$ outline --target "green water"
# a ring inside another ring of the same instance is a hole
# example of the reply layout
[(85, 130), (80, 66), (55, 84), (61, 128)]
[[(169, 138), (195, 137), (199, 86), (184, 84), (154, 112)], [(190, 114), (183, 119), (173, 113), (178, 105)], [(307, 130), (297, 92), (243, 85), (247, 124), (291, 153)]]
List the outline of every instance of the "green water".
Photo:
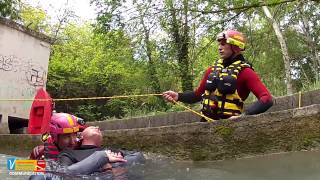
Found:
[(229, 160), (217, 162), (174, 162), (164, 163), (157, 167), (157, 163), (151, 163), (152, 166), (148, 166), (144, 175), (147, 179), (159, 179), (181, 180), (179, 179), (188, 180), (198, 179), (205, 180), (282, 180), (320, 180), (320, 152), (293, 152), (295, 153), (277, 154), (260, 157), (256, 157), (236, 160)]
[[(281, 154), (277, 154), (234, 160), (229, 160), (214, 162), (192, 162), (188, 161), (180, 162), (164, 159), (154, 158), (156, 159), (148, 159), (144, 165), (138, 165), (129, 167), (127, 176), (119, 176), (118, 179), (135, 179), (158, 180), (199, 180), (197, 179), (206, 180), (316, 180), (320, 179), (320, 152), (314, 152), (298, 152)], [(0, 155), (0, 179), (26, 179), (26, 177), (9, 176), (6, 167), (6, 161), (7, 155)]]

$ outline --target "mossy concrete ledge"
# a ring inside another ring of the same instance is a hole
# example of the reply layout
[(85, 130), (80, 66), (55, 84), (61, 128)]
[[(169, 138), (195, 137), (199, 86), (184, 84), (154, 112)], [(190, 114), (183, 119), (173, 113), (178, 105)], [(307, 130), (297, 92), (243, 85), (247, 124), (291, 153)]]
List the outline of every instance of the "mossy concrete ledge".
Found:
[(131, 150), (135, 149), (140, 151), (158, 153), (181, 160), (212, 160), (229, 159), (248, 156), (280, 152), (306, 150), (320, 147), (320, 103), (302, 108), (273, 112), (251, 116), (247, 116), (232, 120), (222, 120), (212, 123), (203, 123), (199, 122), (169, 126), (156, 127), (133, 129), (111, 130), (103, 131), (104, 135), (104, 142), (107, 146), (123, 148)]
[(1, 134), (0, 137), (0, 153), (3, 154), (14, 155), (16, 156), (27, 157), (31, 154), (30, 153), (34, 147), (41, 144), (41, 136), (37, 135), (17, 134)]
[[(168, 126), (120, 130), (113, 130), (103, 131), (104, 137), (104, 145), (111, 147), (115, 147), (148, 152), (158, 153), (182, 160), (214, 160), (235, 158), (256, 155), (288, 151), (307, 150), (314, 148), (320, 148), (320, 103), (302, 108), (267, 113), (258, 115), (242, 117), (234, 120), (223, 120), (212, 123), (202, 123), (198, 122)], [(28, 156), (34, 146), (41, 144), (40, 136), (21, 134), (2, 134), (0, 137), (0, 153), (20, 156), (24, 157)]]

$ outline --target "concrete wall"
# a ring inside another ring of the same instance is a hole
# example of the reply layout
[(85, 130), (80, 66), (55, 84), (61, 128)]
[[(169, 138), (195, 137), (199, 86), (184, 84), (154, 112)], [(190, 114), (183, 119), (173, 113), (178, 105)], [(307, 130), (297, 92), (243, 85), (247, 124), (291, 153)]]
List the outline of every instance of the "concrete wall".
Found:
[[(37, 88), (41, 87), (45, 87), (47, 77), (49, 54), (50, 56), (50, 44), (48, 39), (43, 38), (43, 36), (25, 28), (22, 26), (6, 19), (0, 18), (0, 74), (1, 78), (0, 83), (0, 99), (33, 99)], [(5, 130), (8, 122), (8, 116), (16, 117), (26, 119), (28, 119), (30, 109), (32, 101), (0, 101), (0, 113), (2, 116), (1, 125), (0, 129)]]
[[(299, 106), (299, 93), (295, 93), (295, 94), (288, 96), (276, 97), (274, 100), (274, 105), (267, 111), (269, 112), (285, 110), (289, 109), (298, 108)], [(314, 104), (320, 104), (320, 90), (314, 90), (312, 91), (301, 93), (301, 97), (300, 104), (301, 107), (308, 106)]]
[(199, 122), (169, 126), (147, 128), (120, 130), (112, 130), (104, 131), (104, 144), (113, 147), (123, 148), (163, 154), (176, 159), (187, 160), (212, 160), (229, 159), (255, 155), (281, 152), (288, 151), (307, 150), (320, 147), (320, 105), (318, 104), (297, 109), (293, 109), (284, 111), (273, 112), (257, 115), (244, 117), (233, 120), (223, 120), (212, 123), (201, 123)]
[(185, 123), (198, 122), (200, 118), (199, 117), (199, 116), (189, 112), (181, 112), (177, 113), (173, 112), (172, 113), (162, 114), (164, 115), (151, 116), (134, 118), (117, 120), (107, 121), (101, 121), (89, 122), (86, 124), (90, 125), (99, 126), (101, 130), (108, 130), (127, 129), (140, 128), (157, 127), (162, 126), (175, 125)]
[[(230, 159), (255, 155), (292, 151), (316, 149), (320, 149), (320, 104), (301, 108), (267, 113), (258, 115), (244, 117), (232, 120), (223, 120), (212, 123), (202, 123), (198, 122), (169, 126), (156, 127), (136, 129), (114, 130), (103, 131), (104, 137), (104, 145), (111, 147), (149, 152), (158, 153), (182, 160), (209, 160)], [(0, 149), (0, 153), (23, 156), (27, 156), (35, 145), (40, 144), (40, 136), (20, 135), (0, 135)]]
[(35, 146), (42, 144), (41, 140), (41, 137), (36, 135), (16, 134), (15, 135), (11, 134), (0, 134), (0, 145), (1, 143), (0, 149), (0, 153), (3, 154), (13, 155), (23, 157), (28, 157)]
[[(266, 113), (258, 115), (247, 116), (232, 120), (223, 120), (212, 123), (203, 123), (197, 122), (166, 126), (145, 128), (112, 130), (103, 131), (104, 137), (104, 145), (111, 147), (157, 153), (182, 160), (211, 160), (230, 159), (249, 156), (290, 151), (294, 151), (316, 149), (320, 149), (320, 104), (316, 104), (310, 106), (294, 109)], [(40, 136), (20, 135), (0, 135), (0, 149), (0, 153), (23, 156), (27, 156), (35, 145), (40, 144)]]

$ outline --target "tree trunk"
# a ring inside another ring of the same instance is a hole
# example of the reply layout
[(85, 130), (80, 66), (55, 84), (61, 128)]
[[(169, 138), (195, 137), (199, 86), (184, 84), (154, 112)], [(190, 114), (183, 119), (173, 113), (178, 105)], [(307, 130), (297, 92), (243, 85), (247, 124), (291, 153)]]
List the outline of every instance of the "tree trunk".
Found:
[(262, 6), (262, 8), (266, 16), (272, 24), (274, 30), (278, 40), (279, 41), (282, 52), (284, 64), (286, 77), (287, 93), (287, 94), (291, 94), (293, 93), (293, 89), (291, 76), (290, 59), (288, 52), (287, 46), (284, 38), (281, 32), (280, 28), (278, 24), (271, 14), (267, 6)]
[(319, 73), (320, 61), (319, 52), (318, 52), (316, 43), (312, 40), (312, 37), (310, 33), (310, 29), (308, 21), (305, 16), (305, 12), (301, 9), (299, 9), (300, 15), (302, 16), (300, 16), (302, 20), (302, 27), (305, 38), (306, 43), (308, 46), (311, 53), (313, 57), (313, 60), (312, 60), (314, 68), (312, 68), (315, 74), (316, 81), (319, 81)]
[(161, 92), (159, 80), (157, 76), (156, 67), (156, 65), (152, 56), (152, 49), (150, 39), (149, 40), (150, 34), (150, 30), (148, 29), (147, 28), (143, 20), (143, 18), (142, 16), (141, 23), (143, 27), (144, 38), (146, 47), (146, 52), (148, 59), (148, 74), (152, 89), (153, 89), (154, 93), (159, 93)]
[[(187, 20), (188, 14), (188, 0), (184, 0), (183, 3), (183, 9), (184, 21), (183, 23), (181, 22), (182, 25), (178, 24), (180, 23), (177, 19), (176, 10), (174, 9), (173, 2), (169, 0), (169, 6), (172, 18), (172, 24), (171, 33), (173, 37), (175, 46), (177, 50), (177, 56), (179, 68), (180, 75), (182, 83), (182, 90), (185, 91), (189, 90), (193, 90), (192, 80), (193, 81), (190, 71), (190, 64), (188, 55), (189, 47), (189, 35), (188, 18)], [(182, 29), (180, 34), (180, 25)]]

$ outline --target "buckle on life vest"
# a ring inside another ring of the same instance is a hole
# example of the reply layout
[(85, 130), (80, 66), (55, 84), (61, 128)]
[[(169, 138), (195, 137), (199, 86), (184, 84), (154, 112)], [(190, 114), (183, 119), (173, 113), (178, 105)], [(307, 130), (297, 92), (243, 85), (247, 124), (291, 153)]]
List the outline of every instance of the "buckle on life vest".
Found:
[(42, 134), (41, 138), (42, 142), (44, 142), (48, 140), (49, 136), (49, 134), (47, 133), (43, 134)]
[(218, 89), (220, 93), (225, 94), (234, 94), (236, 90), (236, 83), (237, 79), (230, 75), (228, 76), (224, 76), (220, 82), (218, 84), (217, 90)]
[(205, 85), (205, 89), (212, 92), (212, 91), (216, 91), (214, 90), (216, 89), (219, 82), (219, 77), (217, 72), (213, 72), (211, 73), (210, 73), (208, 77)]

